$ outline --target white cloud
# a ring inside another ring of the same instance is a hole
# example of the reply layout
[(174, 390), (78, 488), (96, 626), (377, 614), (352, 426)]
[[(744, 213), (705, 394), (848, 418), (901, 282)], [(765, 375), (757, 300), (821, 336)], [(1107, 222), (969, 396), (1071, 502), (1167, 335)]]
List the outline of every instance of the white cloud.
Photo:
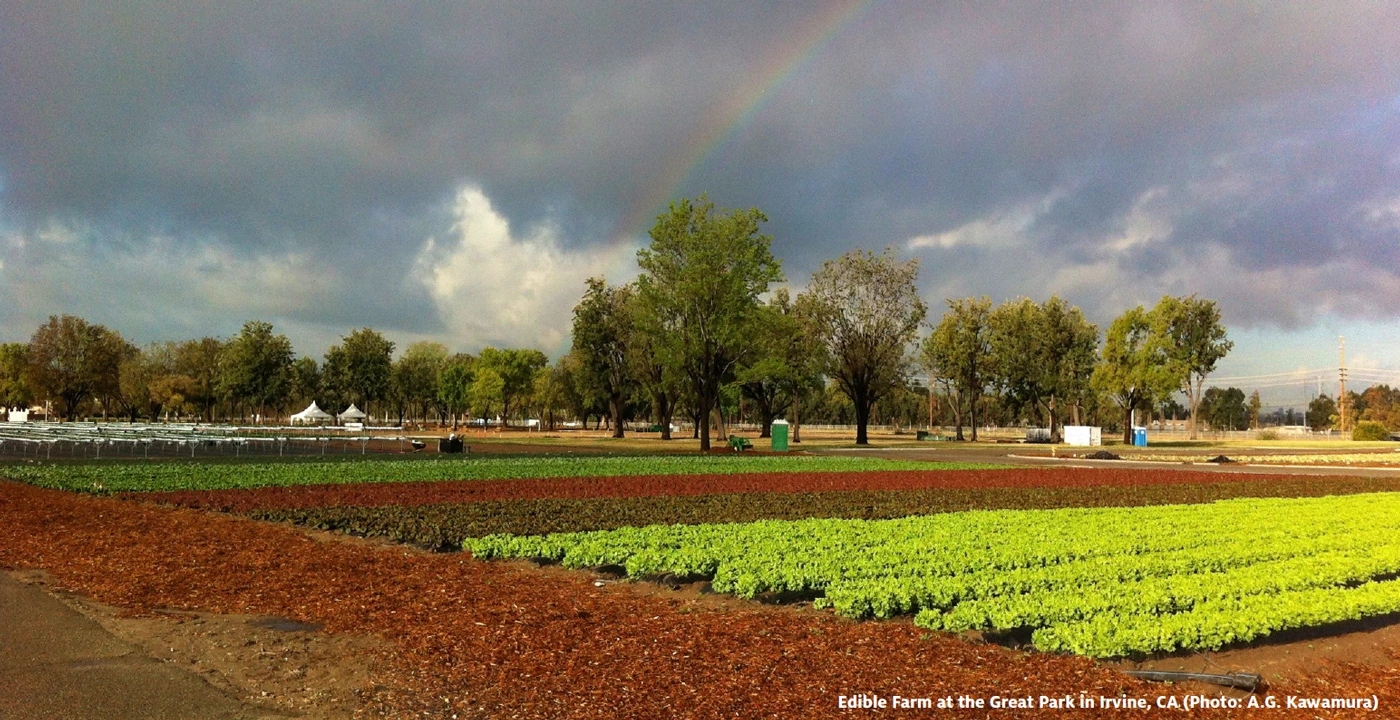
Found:
[(455, 346), (469, 348), (496, 345), (539, 348), (551, 353), (562, 350), (570, 329), (573, 308), (582, 295), (586, 278), (603, 275), (613, 281), (633, 275), (636, 246), (619, 246), (602, 252), (595, 248), (571, 249), (562, 246), (557, 228), (547, 225), (532, 229), (527, 235), (515, 237), (506, 218), (497, 212), (481, 189), (470, 185), (459, 190), (452, 205), (456, 219), (450, 239), (441, 243), (430, 237), (417, 258), (420, 275)]
[(121, 242), (87, 242), (87, 231), (53, 223), (31, 234), (17, 233), (8, 236), (0, 263), (6, 268), (5, 282), (0, 285), (0, 302), (6, 306), (3, 330), (6, 336), (24, 337), (49, 314), (73, 313), (110, 326), (136, 339), (159, 339), (225, 332), (250, 317), (269, 319), (310, 312), (337, 302), (336, 273), (304, 253), (248, 254), (216, 241), (183, 241), (164, 235), (125, 239)]
[(1036, 220), (1050, 210), (1056, 202), (1066, 196), (1066, 189), (1058, 188), (1037, 199), (1016, 205), (996, 214), (981, 217), (945, 232), (917, 236), (905, 242), (907, 250), (930, 249), (950, 249), (964, 247), (991, 249), (1013, 248), (1025, 244), (1027, 233)]

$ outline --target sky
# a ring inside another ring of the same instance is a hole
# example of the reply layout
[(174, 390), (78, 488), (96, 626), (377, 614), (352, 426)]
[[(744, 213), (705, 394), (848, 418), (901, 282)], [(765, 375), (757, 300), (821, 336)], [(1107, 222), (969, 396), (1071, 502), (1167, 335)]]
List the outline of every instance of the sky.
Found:
[[(705, 193), (721, 207), (761, 209), (790, 287), (801, 289), (821, 262), (861, 247), (920, 261), (919, 287), (936, 320), (948, 297), (1065, 297), (1104, 329), (1122, 311), (1172, 293), (1217, 299), (1235, 347), (1216, 374), (1266, 385), (1272, 373), (1327, 369), (1332, 394), (1343, 335), (1349, 365), (1400, 381), (1400, 4), (1383, 2), (1039, 3), (1007, 2), (345, 2), (96, 3), (67, 0), (0, 0), (0, 341), (25, 341), (49, 315), (69, 313), (112, 327), (136, 343), (234, 334), (247, 319), (268, 320), (313, 358), (355, 327), (372, 326), (400, 345), (434, 339), (462, 352), (490, 345), (566, 350), (571, 312), (590, 275), (624, 283), (636, 276), (635, 254), (669, 200)], [(1262, 388), (1268, 405), (1293, 403), (1317, 383)]]

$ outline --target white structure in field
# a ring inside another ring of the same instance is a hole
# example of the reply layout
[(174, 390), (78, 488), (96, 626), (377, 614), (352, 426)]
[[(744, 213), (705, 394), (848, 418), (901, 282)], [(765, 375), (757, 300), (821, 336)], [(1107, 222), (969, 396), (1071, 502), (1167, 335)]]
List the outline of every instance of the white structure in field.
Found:
[(366, 414), (360, 410), (352, 403), (345, 411), (339, 414), (338, 418), (342, 423), (357, 422), (363, 422), (366, 418)]
[(17, 423), (23, 423), (28, 422), (29, 410), (18, 408), (9, 409), (7, 416), (8, 422)]
[(321, 410), (314, 401), (306, 408), (306, 409), (291, 416), (290, 420), (292, 424), (301, 423), (322, 423), (332, 418), (331, 415)]
[(1064, 440), (1066, 444), (1074, 446), (1102, 446), (1102, 441), (1101, 427), (1085, 426), (1064, 426)]

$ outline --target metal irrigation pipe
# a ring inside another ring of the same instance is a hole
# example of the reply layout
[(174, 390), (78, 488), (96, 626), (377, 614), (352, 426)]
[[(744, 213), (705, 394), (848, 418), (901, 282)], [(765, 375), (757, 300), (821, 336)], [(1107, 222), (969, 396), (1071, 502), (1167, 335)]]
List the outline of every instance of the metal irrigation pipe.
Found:
[(1260, 675), (1251, 673), (1240, 673), (1218, 674), (1171, 671), (1139, 670), (1129, 670), (1124, 673), (1135, 678), (1149, 681), (1168, 682), (1195, 681), (1254, 692), (1264, 681)]

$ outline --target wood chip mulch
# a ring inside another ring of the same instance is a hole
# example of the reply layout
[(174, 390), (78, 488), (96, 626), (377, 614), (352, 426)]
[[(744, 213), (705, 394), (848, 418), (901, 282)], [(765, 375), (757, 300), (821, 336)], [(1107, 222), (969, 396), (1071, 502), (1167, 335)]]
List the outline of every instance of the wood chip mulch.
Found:
[[(856, 712), (838, 710), (838, 696), (865, 693), (937, 698), (947, 696), (1129, 695), (1152, 698), (1172, 690), (1127, 679), (1086, 659), (1022, 653), (921, 631), (906, 621), (850, 622), (817, 611), (706, 602), (616, 585), (597, 587), (587, 574), (476, 561), (466, 554), (435, 555), (358, 542), (318, 539), (283, 526), (200, 512), (68, 494), (0, 481), (0, 567), (48, 569), (57, 585), (139, 613), (165, 608), (276, 615), (324, 625), (327, 632), (372, 633), (387, 639), (392, 659), (419, 695), (401, 698), (391, 714), (406, 717), (633, 718), (830, 717)], [(1355, 668), (1338, 667), (1304, 690), (1380, 693), (1382, 710), (1400, 707), (1400, 682), (1392, 672), (1351, 675)], [(1108, 717), (1181, 716), (1178, 712), (1017, 710), (956, 713), (960, 717)], [(1345, 717), (1332, 711), (1235, 713), (1235, 717)], [(1191, 717), (1225, 716), (1192, 712)]]
[(765, 492), (895, 491), (929, 489), (1132, 487), (1243, 482), (1262, 483), (1296, 481), (1298, 476), (1234, 474), (1173, 470), (1053, 468), (1016, 468), (992, 470), (916, 470), (841, 472), (709, 474), (388, 483), (330, 484), (221, 490), (124, 493), (122, 497), (183, 506), (239, 512), (257, 509), (347, 506), (417, 505), (523, 499), (681, 496)]

